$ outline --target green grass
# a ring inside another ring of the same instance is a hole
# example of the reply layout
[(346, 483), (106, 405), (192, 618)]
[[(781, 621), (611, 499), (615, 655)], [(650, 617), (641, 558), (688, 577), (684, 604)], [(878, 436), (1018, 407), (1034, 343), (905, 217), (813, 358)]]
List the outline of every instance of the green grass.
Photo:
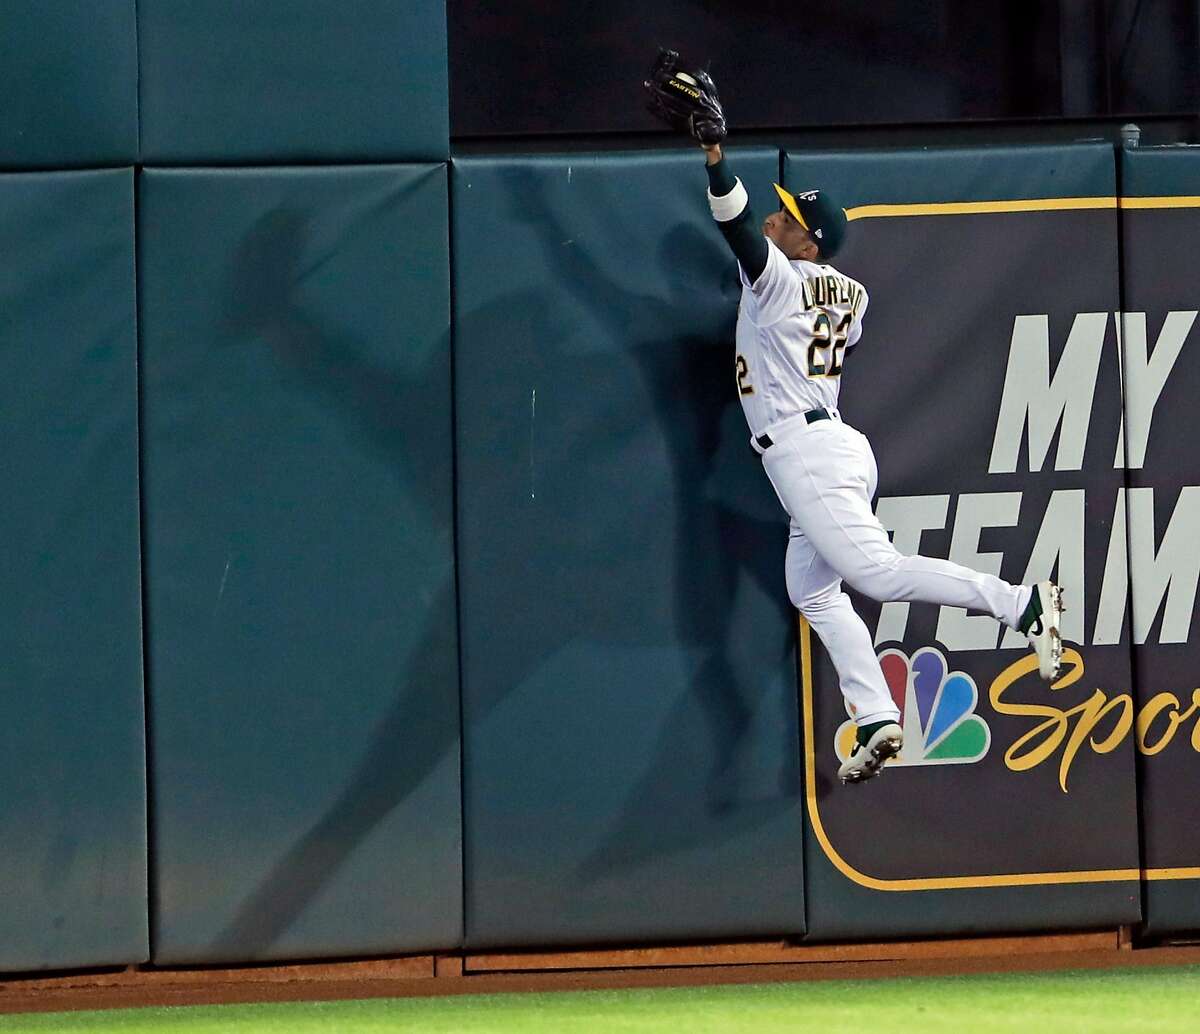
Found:
[(428, 1032), (434, 1034), (621, 1032), (666, 1032), (727, 1034), (811, 1031), (823, 1034), (882, 1032), (889, 1034), (1104, 1034), (1111, 1032), (1191, 1033), (1200, 1029), (1200, 966), (860, 981), (841, 981), (649, 990), (494, 995), (295, 1004), (156, 1008), (100, 1012), (0, 1016), (0, 1032), (45, 1032), (115, 1034), (167, 1031), (194, 1034), (308, 1034), (312, 1032)]

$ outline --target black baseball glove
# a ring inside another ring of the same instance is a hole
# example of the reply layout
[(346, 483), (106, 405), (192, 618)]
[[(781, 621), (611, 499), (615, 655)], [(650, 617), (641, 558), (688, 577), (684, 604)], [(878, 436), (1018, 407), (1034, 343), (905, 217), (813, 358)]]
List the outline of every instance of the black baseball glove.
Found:
[(679, 54), (671, 50), (660, 50), (649, 76), (643, 83), (647, 96), (647, 106), (649, 111), (672, 128), (690, 135), (704, 146), (721, 143), (727, 135), (726, 121), (715, 85), (707, 72), (681, 68)]

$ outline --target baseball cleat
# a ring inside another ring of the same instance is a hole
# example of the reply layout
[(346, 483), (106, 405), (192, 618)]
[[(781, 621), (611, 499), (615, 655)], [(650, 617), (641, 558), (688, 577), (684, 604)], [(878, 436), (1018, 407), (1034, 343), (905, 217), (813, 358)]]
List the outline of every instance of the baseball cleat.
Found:
[(1049, 581), (1044, 581), (1032, 586), (1032, 597), (1020, 621), (1019, 630), (1026, 635), (1037, 657), (1040, 675), (1044, 680), (1053, 681), (1059, 676), (1063, 649), (1061, 633), (1061, 622), (1064, 609), (1062, 588)]
[(887, 721), (859, 728), (855, 746), (849, 757), (839, 768), (838, 775), (844, 784), (860, 783), (873, 778), (881, 772), (885, 762), (899, 754), (903, 741), (903, 734), (900, 725), (895, 722)]

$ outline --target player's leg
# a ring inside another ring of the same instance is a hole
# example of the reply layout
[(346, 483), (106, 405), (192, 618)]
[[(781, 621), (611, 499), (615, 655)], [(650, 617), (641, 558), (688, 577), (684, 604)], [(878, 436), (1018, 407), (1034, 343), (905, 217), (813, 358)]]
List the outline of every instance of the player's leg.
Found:
[(785, 564), (788, 593), (793, 604), (804, 616), (823, 644), (838, 674), (841, 691), (858, 725), (857, 743), (851, 756), (838, 770), (844, 782), (860, 782), (877, 774), (885, 761), (899, 753), (903, 741), (899, 723), (900, 712), (885, 682), (869, 632), (841, 586), (841, 580), (793, 522)]
[(1061, 652), (1058, 626), (1061, 609), (1061, 591), (1047, 582), (1035, 587), (1014, 586), (999, 578), (940, 559), (899, 554), (871, 510), (870, 500), (875, 487), (876, 467), (867, 438), (843, 424), (822, 424), (820, 431), (798, 434), (773, 446), (764, 455), (764, 467), (794, 521), (825, 560), (852, 587), (877, 601), (908, 601), (954, 606), (986, 613), (1028, 635), (1038, 655), (1043, 678), (1055, 676)]

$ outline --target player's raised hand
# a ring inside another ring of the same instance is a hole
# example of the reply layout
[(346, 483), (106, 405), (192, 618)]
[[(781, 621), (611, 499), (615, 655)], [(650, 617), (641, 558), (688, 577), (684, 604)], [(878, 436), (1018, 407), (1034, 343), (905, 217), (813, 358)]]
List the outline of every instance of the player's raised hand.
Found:
[(682, 68), (679, 54), (673, 50), (661, 49), (643, 86), (647, 94), (647, 108), (652, 114), (675, 130), (686, 133), (707, 149), (722, 142), (727, 134), (726, 120), (715, 85), (707, 72)]

